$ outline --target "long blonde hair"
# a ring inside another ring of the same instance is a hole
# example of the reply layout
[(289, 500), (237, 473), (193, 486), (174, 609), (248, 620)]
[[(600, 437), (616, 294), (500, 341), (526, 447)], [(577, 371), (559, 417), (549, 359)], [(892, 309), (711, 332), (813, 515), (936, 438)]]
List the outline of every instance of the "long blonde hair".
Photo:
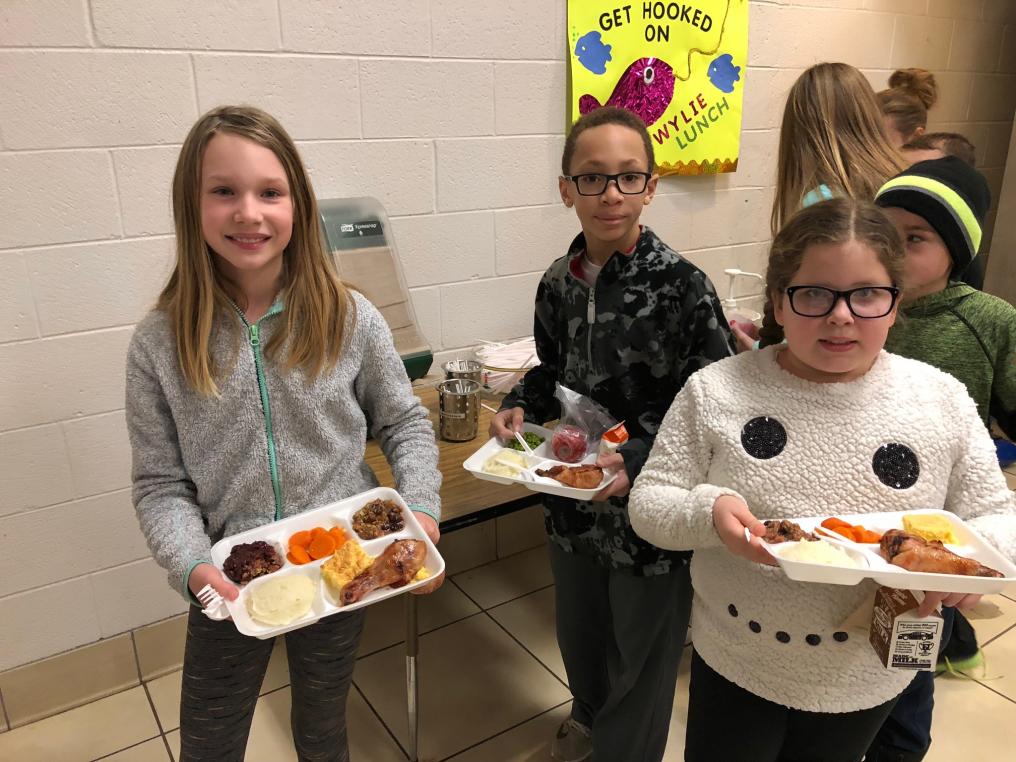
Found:
[(855, 68), (845, 63), (820, 63), (806, 70), (797, 80), (789, 92), (781, 124), (776, 189), (771, 218), (771, 228), (773, 236), (799, 208), (805, 195), (820, 185), (826, 185), (834, 195), (843, 195), (860, 200), (872, 200), (879, 187), (905, 168), (906, 164), (890, 143), (873, 89), (867, 79)]
[(277, 360), (282, 345), (287, 345), (285, 368), (301, 367), (311, 379), (336, 365), (343, 348), (344, 328), (347, 315), (355, 316), (355, 307), (347, 286), (342, 282), (322, 238), (315, 195), (293, 141), (276, 119), (257, 108), (242, 106), (221, 106), (208, 112), (192, 127), (181, 149), (173, 178), (172, 193), (176, 243), (176, 265), (155, 306), (168, 315), (175, 339), (180, 366), (188, 384), (200, 394), (218, 396), (216, 376), (227, 367), (222, 358), (213, 358), (211, 348), (215, 317), (221, 310), (232, 314), (234, 301), (243, 295), (217, 270), (214, 255), (202, 234), (200, 203), (201, 165), (207, 144), (218, 132), (241, 136), (271, 150), (285, 169), (293, 204), (293, 227), (291, 239), (284, 252), (281, 296), (285, 304), (285, 322), (264, 347), (266, 358)]
[(904, 260), (904, 250), (902, 240), (896, 228), (880, 208), (869, 202), (840, 197), (811, 205), (797, 212), (777, 234), (771, 245), (765, 279), (767, 296), (766, 313), (760, 335), (761, 346), (780, 343), (784, 339), (782, 327), (776, 322), (772, 307), (773, 301), (780, 298), (801, 266), (806, 250), (815, 244), (840, 243), (856, 240), (870, 247), (890, 276), (891, 285), (902, 287)]

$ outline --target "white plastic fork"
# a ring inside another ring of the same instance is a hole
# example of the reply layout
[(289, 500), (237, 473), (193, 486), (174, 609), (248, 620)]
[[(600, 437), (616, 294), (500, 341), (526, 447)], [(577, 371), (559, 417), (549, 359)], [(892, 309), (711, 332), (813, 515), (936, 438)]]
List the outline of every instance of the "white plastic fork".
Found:
[(220, 621), (229, 617), (229, 612), (222, 597), (210, 584), (206, 584), (196, 595), (197, 599), (203, 606), (202, 611), (206, 616), (213, 620)]
[[(853, 547), (861, 544), (840, 534), (819, 525), (814, 527), (812, 531), (823, 539), (829, 541)], [(859, 548), (863, 550), (866, 548)]]
[(514, 437), (520, 444), (524, 448), (524, 452), (531, 457), (536, 457), (534, 451), (530, 447), (521, 433), (517, 431), (514, 431)]

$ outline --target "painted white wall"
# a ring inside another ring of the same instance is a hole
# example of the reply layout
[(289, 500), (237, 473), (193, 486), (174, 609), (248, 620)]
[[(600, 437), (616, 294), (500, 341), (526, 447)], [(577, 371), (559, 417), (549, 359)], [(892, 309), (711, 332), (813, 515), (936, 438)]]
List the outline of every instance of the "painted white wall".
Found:
[(1013, 258), (1016, 251), (1016, 128), (1014, 126), (1010, 140), (1008, 158), (1004, 172), (1003, 182), (997, 206), (998, 214), (993, 237), (993, 255), (989, 258), (985, 282), (985, 290), (1008, 301), (1012, 304), (1016, 304), (1016, 271), (1012, 266)]
[[(559, 202), (555, 185), (564, 130), (565, 0), (164, 0), (3, 0), (0, 7), (0, 480), (0, 669), (13, 667), (171, 615), (184, 607), (149, 557), (133, 517), (129, 497), (129, 452), (123, 416), (123, 362), (133, 323), (147, 310), (169, 270), (172, 247), (168, 186), (175, 156), (186, 131), (201, 112), (226, 101), (254, 103), (276, 114), (298, 140), (320, 197), (375, 195), (387, 206), (422, 329), (436, 351), (452, 355), (482, 338), (505, 339), (531, 333), (533, 292), (540, 274), (577, 232), (576, 219)], [(979, 159), (998, 196), (1016, 99), (1016, 3), (1004, 0), (785, 0), (751, 2), (750, 53), (740, 170), (724, 176), (665, 180), (645, 219), (723, 286), (723, 267), (763, 267), (780, 115), (786, 90), (804, 67), (821, 60), (843, 60), (862, 68), (879, 88), (896, 66), (928, 66), (939, 76), (944, 96), (932, 112), (934, 126), (966, 132), (978, 145)]]

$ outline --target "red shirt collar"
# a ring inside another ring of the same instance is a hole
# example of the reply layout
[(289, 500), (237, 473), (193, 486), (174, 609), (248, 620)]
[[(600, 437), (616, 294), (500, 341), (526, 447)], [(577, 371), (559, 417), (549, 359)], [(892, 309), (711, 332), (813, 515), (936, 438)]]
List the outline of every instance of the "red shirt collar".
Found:
[[(585, 252), (584, 248), (577, 252), (569, 263), (569, 268), (572, 274), (581, 279), (583, 275), (581, 267), (581, 258)], [(641, 224), (639, 226), (639, 236), (636, 241), (628, 250), (621, 252), (614, 252), (630, 258), (635, 252), (642, 234), (643, 228)]]

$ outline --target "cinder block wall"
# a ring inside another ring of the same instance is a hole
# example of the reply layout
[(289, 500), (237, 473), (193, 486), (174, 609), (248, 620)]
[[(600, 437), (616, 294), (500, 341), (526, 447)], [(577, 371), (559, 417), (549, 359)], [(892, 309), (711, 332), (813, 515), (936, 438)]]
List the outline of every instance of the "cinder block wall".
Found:
[[(129, 496), (129, 453), (123, 415), (123, 359), (133, 324), (147, 309), (168, 272), (172, 247), (168, 185), (178, 146), (197, 115), (223, 102), (251, 102), (276, 114), (299, 141), (320, 197), (376, 195), (388, 208), (419, 320), (435, 351), (452, 354), (484, 339), (506, 339), (531, 333), (531, 301), (540, 272), (564, 250), (578, 226), (557, 199), (556, 178), (564, 124), (565, 0), (160, 0), (8, 0), (0, 5), (0, 506), (0, 670), (12, 667), (143, 625), (184, 609), (149, 556), (132, 514)], [(934, 125), (970, 134), (997, 196), (1006, 155), (1016, 95), (1016, 4), (1006, 0), (785, 0), (751, 3), (750, 64), (740, 170), (729, 176), (666, 180), (646, 219), (671, 243), (708, 271), (721, 288), (723, 267), (762, 268), (771, 199), (778, 122), (786, 89), (803, 68), (819, 60), (844, 60), (862, 68), (879, 88), (895, 66), (925, 66), (938, 73), (944, 96), (932, 113)]]

